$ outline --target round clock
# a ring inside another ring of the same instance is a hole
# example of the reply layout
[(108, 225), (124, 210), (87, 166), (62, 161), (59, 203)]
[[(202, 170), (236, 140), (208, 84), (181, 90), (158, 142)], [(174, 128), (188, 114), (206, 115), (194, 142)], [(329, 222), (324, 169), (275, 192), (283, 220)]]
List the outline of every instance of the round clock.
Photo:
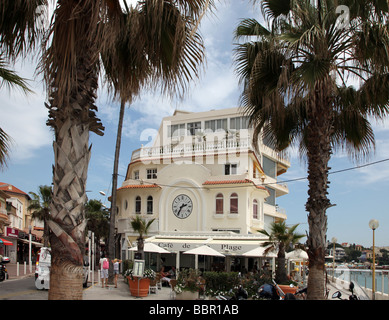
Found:
[(175, 216), (181, 219), (185, 219), (186, 218), (191, 214), (193, 207), (192, 201), (189, 196), (185, 195), (186, 194), (181, 194), (176, 197), (173, 201), (172, 206), (172, 210)]

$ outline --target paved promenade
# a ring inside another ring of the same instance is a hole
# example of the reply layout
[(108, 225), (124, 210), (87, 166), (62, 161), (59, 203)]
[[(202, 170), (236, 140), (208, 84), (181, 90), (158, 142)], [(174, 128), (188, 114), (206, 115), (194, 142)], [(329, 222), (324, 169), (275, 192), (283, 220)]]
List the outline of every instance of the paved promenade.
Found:
[[(118, 284), (118, 288), (114, 288), (114, 285), (109, 285), (108, 288), (102, 288), (101, 283), (99, 284), (98, 273), (96, 270), (94, 280), (95, 282), (93, 286), (89, 278), (88, 288), (84, 289), (83, 298), (85, 300), (156, 300), (170, 300), (174, 299), (174, 295), (172, 295), (170, 287), (164, 287), (156, 293), (152, 293), (145, 297), (137, 297), (131, 296), (128, 285), (124, 281), (122, 276), (119, 277)], [(24, 264), (19, 264), (19, 273), (17, 264), (7, 264), (7, 268), (9, 276), (9, 280), (20, 279), (27, 277), (33, 277), (35, 272), (35, 265), (32, 266), (32, 272), (30, 273), (28, 264), (25, 269)], [(330, 301), (333, 293), (340, 289), (330, 283), (327, 288), (330, 290), (328, 298)], [(347, 299), (350, 293), (345, 288), (341, 290), (343, 299)]]
[(83, 300), (171, 300), (171, 287), (162, 287), (162, 289), (157, 291), (157, 293), (151, 293), (146, 297), (137, 297), (131, 296), (128, 284), (124, 282), (124, 280), (121, 276), (118, 280), (118, 286), (116, 289), (113, 285), (109, 285), (108, 288), (102, 288), (101, 284), (97, 283), (93, 286), (91, 286), (84, 290), (83, 296)]

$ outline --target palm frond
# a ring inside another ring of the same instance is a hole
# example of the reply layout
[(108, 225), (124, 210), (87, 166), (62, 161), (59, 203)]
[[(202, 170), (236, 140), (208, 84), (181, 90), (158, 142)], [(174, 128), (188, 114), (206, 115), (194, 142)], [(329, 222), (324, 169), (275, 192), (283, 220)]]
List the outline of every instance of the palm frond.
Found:
[(0, 169), (2, 170), (7, 166), (7, 162), (9, 158), (11, 144), (12, 140), (11, 137), (0, 128)]
[(47, 6), (47, 0), (14, 0), (10, 1), (0, 1), (0, 34), (1, 36), (0, 47), (6, 56), (14, 58), (23, 53), (25, 53), (34, 48), (36, 42), (42, 35), (42, 31), (37, 20), (39, 17), (39, 6)]
[(12, 70), (7, 68), (7, 66), (6, 62), (0, 54), (0, 79), (1, 77), (0, 86), (0, 90), (3, 86), (7, 86), (8, 89), (14, 88), (18, 88), (22, 90), (23, 92), (27, 94), (32, 92), (27, 83), (27, 79), (18, 76), (16, 72)]

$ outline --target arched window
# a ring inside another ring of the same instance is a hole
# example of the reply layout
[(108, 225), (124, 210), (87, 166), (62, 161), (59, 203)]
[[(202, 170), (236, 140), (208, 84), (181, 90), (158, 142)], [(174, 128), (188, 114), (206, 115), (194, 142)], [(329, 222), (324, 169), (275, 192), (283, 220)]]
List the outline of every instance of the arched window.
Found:
[(256, 199), (254, 199), (253, 202), (253, 219), (258, 219), (258, 203)]
[(230, 213), (233, 214), (237, 214), (238, 212), (238, 195), (236, 193), (232, 193), (230, 197)]
[(135, 213), (137, 214), (141, 214), (141, 197), (139, 196), (137, 196), (135, 202)]
[(224, 199), (223, 198), (223, 194), (220, 193), (216, 195), (216, 214), (223, 214), (223, 203)]
[(148, 196), (147, 201), (147, 214), (153, 214), (153, 198), (152, 196)]

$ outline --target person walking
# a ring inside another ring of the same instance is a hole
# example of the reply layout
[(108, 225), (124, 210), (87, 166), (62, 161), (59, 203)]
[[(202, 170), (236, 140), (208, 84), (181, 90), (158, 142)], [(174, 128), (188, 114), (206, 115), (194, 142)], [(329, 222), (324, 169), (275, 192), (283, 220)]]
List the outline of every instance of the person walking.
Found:
[(114, 278), (115, 288), (117, 288), (117, 284), (119, 273), (119, 266), (122, 261), (123, 260), (115, 259), (114, 258), (113, 264)]
[(105, 287), (109, 288), (108, 287), (108, 278), (109, 262), (108, 258), (107, 258), (103, 255), (101, 259), (100, 260), (100, 267), (102, 284), (102, 288), (104, 288), (104, 284), (105, 282)]

